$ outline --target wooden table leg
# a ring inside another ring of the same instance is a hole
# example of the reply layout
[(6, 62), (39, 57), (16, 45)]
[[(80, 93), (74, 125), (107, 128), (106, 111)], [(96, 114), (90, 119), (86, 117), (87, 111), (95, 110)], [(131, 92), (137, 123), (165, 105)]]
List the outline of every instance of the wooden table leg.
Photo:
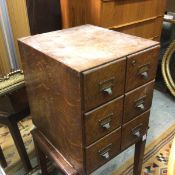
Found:
[(47, 164), (46, 156), (45, 155), (39, 147), (37, 143), (33, 137), (36, 152), (38, 160), (39, 165), (41, 170), (41, 174), (44, 175), (48, 175)]
[(8, 126), (11, 134), (15, 143), (17, 149), (21, 159), (23, 163), (24, 167), (25, 168), (28, 173), (32, 168), (27, 152), (25, 148), (24, 143), (21, 136), (19, 129), (16, 122), (9, 122)]
[(0, 163), (3, 168), (5, 168), (7, 165), (6, 159), (5, 159), (1, 146), (0, 148)]
[(142, 139), (136, 143), (135, 146), (135, 151), (134, 164), (133, 175), (141, 175), (142, 167), (143, 160), (144, 158), (144, 154), (146, 142), (146, 139), (142, 140)]

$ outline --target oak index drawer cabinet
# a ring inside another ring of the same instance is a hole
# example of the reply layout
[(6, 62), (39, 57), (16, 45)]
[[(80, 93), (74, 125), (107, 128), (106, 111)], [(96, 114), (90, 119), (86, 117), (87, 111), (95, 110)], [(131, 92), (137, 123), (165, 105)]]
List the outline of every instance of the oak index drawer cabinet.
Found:
[(22, 57), (27, 88), (33, 121), (36, 126), (62, 154), (73, 167), (81, 174), (89, 174), (102, 165), (117, 155), (132, 144), (136, 144), (137, 152), (135, 159), (134, 175), (139, 175), (141, 168), (141, 158), (144, 149), (145, 137), (148, 128), (149, 116), (154, 86), (154, 80), (156, 71), (157, 57), (159, 50), (159, 43), (154, 41), (148, 40), (133, 36), (90, 25), (85, 25), (77, 27), (23, 38), (19, 40), (20, 52)]

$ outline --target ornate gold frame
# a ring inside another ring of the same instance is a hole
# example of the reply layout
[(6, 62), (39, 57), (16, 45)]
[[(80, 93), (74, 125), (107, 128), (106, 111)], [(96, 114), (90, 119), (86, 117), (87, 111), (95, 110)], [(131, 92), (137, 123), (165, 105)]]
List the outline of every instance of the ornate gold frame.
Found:
[(173, 53), (174, 51), (175, 53), (175, 41), (173, 41), (168, 48), (165, 53), (162, 61), (162, 72), (164, 80), (166, 84), (166, 85), (170, 91), (173, 96), (175, 97), (175, 80), (173, 81), (169, 68), (169, 67), (171, 56)]

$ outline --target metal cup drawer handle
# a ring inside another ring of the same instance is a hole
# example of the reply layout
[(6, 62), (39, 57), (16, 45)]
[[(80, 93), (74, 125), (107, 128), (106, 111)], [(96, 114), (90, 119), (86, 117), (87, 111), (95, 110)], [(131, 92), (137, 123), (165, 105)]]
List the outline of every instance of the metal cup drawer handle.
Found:
[(105, 94), (109, 95), (110, 97), (113, 93), (113, 90), (112, 89), (114, 85), (114, 83), (115, 77), (113, 77), (107, 80), (102, 81), (99, 83), (100, 91), (104, 93)]
[(107, 160), (108, 159), (110, 158), (110, 152), (112, 144), (111, 142), (110, 144), (106, 146), (106, 147), (101, 150), (98, 151), (99, 155), (103, 158)]
[(149, 63), (147, 64), (146, 64), (142, 66), (141, 65), (138, 69), (138, 75), (140, 76), (145, 80), (147, 80), (149, 77), (148, 70), (149, 72), (150, 63)]
[(110, 114), (105, 118), (101, 120), (99, 120), (99, 123), (101, 127), (107, 130), (111, 128), (111, 125), (110, 124), (112, 120), (112, 116), (115, 114), (112, 113)]
[(135, 102), (135, 107), (140, 110), (143, 111), (145, 110), (145, 102), (146, 96), (143, 97), (139, 99)]
[(133, 127), (132, 132), (133, 136), (137, 137), (138, 138), (142, 137), (141, 136), (141, 129), (143, 125), (142, 123), (140, 124), (134, 128)]

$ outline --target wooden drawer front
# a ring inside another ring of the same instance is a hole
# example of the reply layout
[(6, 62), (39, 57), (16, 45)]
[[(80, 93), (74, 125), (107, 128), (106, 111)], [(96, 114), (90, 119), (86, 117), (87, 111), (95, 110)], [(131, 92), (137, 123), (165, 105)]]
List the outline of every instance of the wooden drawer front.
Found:
[(107, 134), (113, 130), (117, 128), (121, 125), (121, 123), (123, 112), (123, 96), (119, 98), (109, 102), (106, 104), (96, 109), (85, 114), (85, 129), (86, 141), (86, 145), (88, 145), (99, 139)]
[(108, 161), (115, 156), (120, 152), (120, 142), (121, 134), (121, 130), (120, 128), (114, 131), (110, 134), (106, 136), (102, 139), (101, 139), (97, 142), (90, 146), (86, 148), (86, 169), (88, 175), (90, 173)]
[(131, 25), (126, 24), (126, 26), (125, 26), (120, 27), (119, 25), (119, 29), (116, 25), (117, 28), (110, 28), (113, 30), (128, 34), (134, 35), (140, 37), (148, 39), (153, 39), (159, 37), (161, 35), (161, 31), (162, 27), (163, 17), (159, 17), (157, 18), (148, 20), (141, 22), (137, 22)]
[(155, 47), (132, 55), (130, 56), (128, 56), (127, 64), (126, 83), (125, 90), (126, 92), (146, 83), (155, 78), (156, 72), (157, 64), (159, 49), (160, 49), (159, 46)]
[(123, 94), (124, 93), (125, 75), (125, 65), (126, 61), (127, 60), (123, 59), (122, 60), (116, 61), (99, 67), (83, 73), (84, 75), (84, 91), (85, 111), (87, 111), (96, 107), (114, 98)]
[(141, 138), (146, 132), (148, 128), (149, 119), (150, 111), (148, 111), (144, 113), (139, 116), (133, 120), (129, 122), (124, 125), (123, 124), (122, 131), (122, 142), (121, 146), (122, 150), (126, 149), (128, 147), (133, 144)]
[[(162, 1), (158, 0), (152, 0), (142, 1), (132, 2), (135, 0), (125, 1), (127, 0), (122, 1), (118, 0), (102, 0), (101, 6), (101, 14), (100, 12), (101, 18), (101, 26), (104, 27), (109, 27), (132, 23), (136, 21), (140, 21), (146, 19), (152, 18), (158, 16), (163, 16), (164, 14), (163, 10), (166, 2), (165, 1), (165, 0)], [(161, 9), (162, 10), (158, 12), (159, 9)]]
[(152, 101), (153, 92), (154, 86), (154, 81), (151, 82), (126, 94), (125, 98), (124, 107), (124, 115), (123, 119), (124, 123), (125, 123), (137, 116), (146, 111), (151, 107)]

